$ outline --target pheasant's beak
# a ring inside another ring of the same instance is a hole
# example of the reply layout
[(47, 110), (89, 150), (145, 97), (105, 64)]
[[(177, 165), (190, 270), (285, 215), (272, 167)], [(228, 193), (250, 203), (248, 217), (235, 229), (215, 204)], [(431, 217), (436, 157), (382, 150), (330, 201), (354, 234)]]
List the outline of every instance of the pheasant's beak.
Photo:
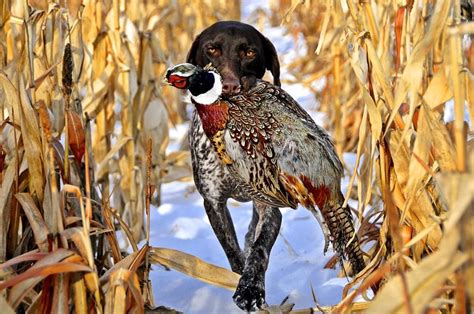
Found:
[(172, 85), (168, 80), (166, 73), (162, 78), (162, 83), (168, 85)]
[(171, 85), (172, 87), (172, 83), (169, 80), (169, 78), (171, 75), (173, 71), (171, 68), (169, 69), (167, 69), (167, 70), (163, 76), (162, 81), (163, 84)]

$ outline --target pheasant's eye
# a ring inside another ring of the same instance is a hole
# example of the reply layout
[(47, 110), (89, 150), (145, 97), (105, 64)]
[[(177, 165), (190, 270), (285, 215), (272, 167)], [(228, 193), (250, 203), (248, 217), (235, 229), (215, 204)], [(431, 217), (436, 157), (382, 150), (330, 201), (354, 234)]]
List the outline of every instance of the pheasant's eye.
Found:
[(254, 58), (256, 56), (256, 52), (254, 50), (248, 49), (245, 53), (246, 57), (250, 58)]

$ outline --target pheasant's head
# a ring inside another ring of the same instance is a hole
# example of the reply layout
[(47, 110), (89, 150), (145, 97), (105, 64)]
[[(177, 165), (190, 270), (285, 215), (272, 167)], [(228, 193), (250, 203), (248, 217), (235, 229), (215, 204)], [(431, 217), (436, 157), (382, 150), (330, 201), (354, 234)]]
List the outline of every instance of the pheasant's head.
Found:
[(203, 105), (207, 105), (215, 103), (220, 97), (222, 93), (222, 79), (219, 73), (215, 69), (210, 66), (207, 66), (203, 68), (187, 63), (182, 63), (174, 66), (168, 69), (164, 78), (165, 82), (179, 89), (188, 89), (191, 94), (191, 98), (197, 103)]

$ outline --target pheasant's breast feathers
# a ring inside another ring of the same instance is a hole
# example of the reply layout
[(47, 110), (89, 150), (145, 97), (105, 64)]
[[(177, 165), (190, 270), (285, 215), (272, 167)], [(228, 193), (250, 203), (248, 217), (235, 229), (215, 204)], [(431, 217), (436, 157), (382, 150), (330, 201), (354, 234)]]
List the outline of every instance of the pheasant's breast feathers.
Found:
[(203, 128), (206, 135), (210, 138), (214, 137), (216, 134), (218, 132), (225, 129), (228, 121), (228, 103), (224, 101), (218, 101), (214, 104), (206, 105), (199, 104), (193, 101), (194, 104), (202, 122)]

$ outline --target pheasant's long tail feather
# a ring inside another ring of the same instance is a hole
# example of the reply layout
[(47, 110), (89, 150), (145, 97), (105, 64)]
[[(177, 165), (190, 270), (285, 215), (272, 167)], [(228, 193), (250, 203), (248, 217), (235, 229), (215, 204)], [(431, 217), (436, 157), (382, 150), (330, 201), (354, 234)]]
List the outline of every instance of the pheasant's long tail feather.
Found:
[(336, 204), (328, 202), (322, 211), (323, 216), (329, 228), (334, 249), (340, 257), (349, 261), (352, 266), (353, 273), (357, 274), (365, 268), (365, 263), (363, 259), (363, 252), (361, 251), (359, 241), (355, 231), (351, 213), (349, 207), (342, 207), (342, 204), (336, 203)]

